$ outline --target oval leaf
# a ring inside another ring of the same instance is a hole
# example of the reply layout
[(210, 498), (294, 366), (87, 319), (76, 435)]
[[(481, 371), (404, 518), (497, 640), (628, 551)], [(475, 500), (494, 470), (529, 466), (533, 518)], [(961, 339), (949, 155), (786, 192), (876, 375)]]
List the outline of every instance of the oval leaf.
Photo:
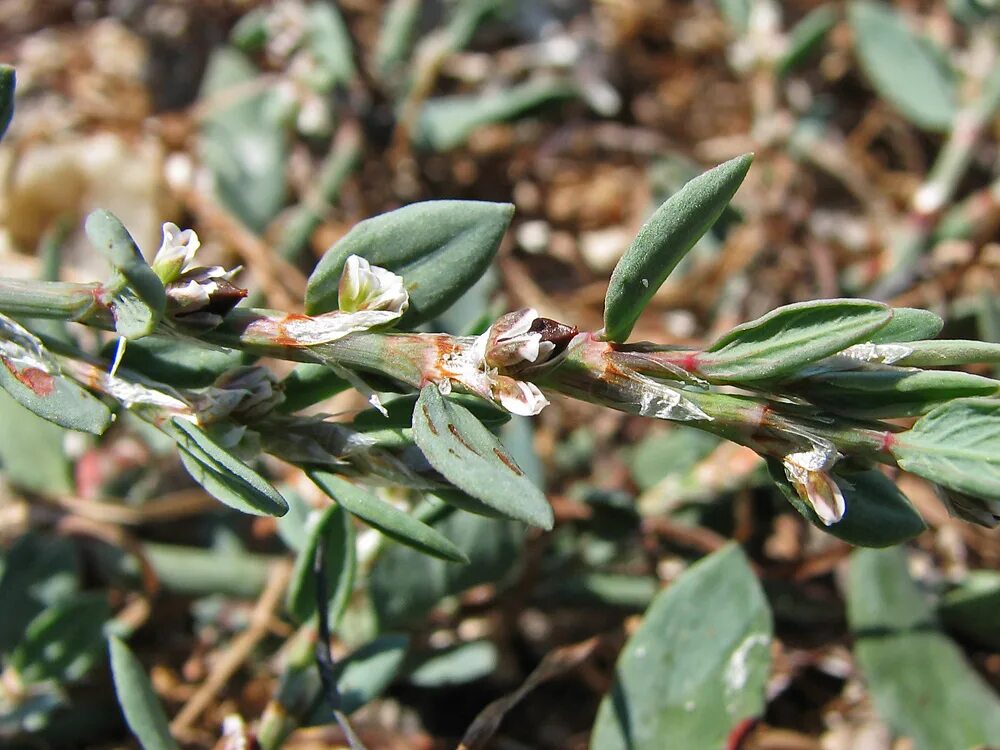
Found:
[(124, 642), (113, 636), (108, 639), (111, 659), (111, 666), (116, 693), (129, 727), (145, 750), (179, 750), (179, 746), (170, 734), (167, 718), (149, 679), (139, 661)]
[(53, 680), (64, 682), (80, 680), (100, 656), (104, 646), (104, 625), (112, 614), (104, 593), (92, 592), (78, 595), (66, 601), (57, 603), (44, 611), (29, 624), (19, 645), (10, 657), (11, 663), (23, 680), (30, 682)]
[(541, 79), (513, 85), (489, 94), (458, 95), (428, 99), (422, 106), (413, 133), (413, 140), (418, 146), (438, 151), (448, 151), (464, 144), (475, 130), (485, 125), (505, 121), (549, 102), (573, 97), (576, 93), (575, 87), (566, 81)]
[(938, 315), (927, 310), (916, 308), (893, 308), (893, 316), (889, 323), (874, 333), (869, 340), (874, 344), (909, 342), (925, 339), (933, 339), (939, 334), (943, 327), (944, 322)]
[(68, 378), (58, 374), (51, 374), (39, 368), (0, 356), (0, 386), (21, 405), (43, 419), (70, 430), (102, 434), (110, 424), (112, 416), (107, 406)]
[(993, 570), (975, 570), (969, 572), (966, 577), (944, 595), (937, 612), (947, 627), (977, 642), (996, 650), (1000, 649), (1000, 572)]
[(379, 556), (372, 570), (370, 581), (371, 599), (380, 629), (412, 627), (444, 598), (485, 583), (502, 583), (516, 576), (522, 551), (525, 528), (522, 524), (507, 520), (497, 520), (462, 512), (453, 512), (437, 524), (437, 528), (447, 535), (470, 560), (469, 564), (462, 565), (431, 557), (410, 547), (390, 546)]
[(616, 665), (616, 680), (609, 695), (602, 700), (590, 745), (593, 750), (662, 750), (666, 748), (721, 748), (734, 728), (748, 718), (759, 715), (765, 707), (764, 690), (770, 666), (771, 616), (765, 596), (741, 549), (731, 544), (692, 566), (672, 586), (656, 595), (637, 631), (629, 639)]
[(936, 628), (924, 596), (908, 575), (904, 549), (890, 550), (858, 550), (852, 555), (848, 591), (848, 618), (855, 637), (854, 653), (879, 715), (890, 727), (894, 735), (910, 738), (916, 750), (942, 750), (946, 748), (984, 748), (995, 743), (1000, 734), (1000, 698), (968, 663), (959, 648)]
[(327, 604), (331, 627), (335, 626), (352, 593), (355, 569), (355, 545), (353, 528), (350, 515), (339, 505), (333, 504), (311, 519), (312, 525), (306, 543), (298, 553), (285, 604), (290, 614), (300, 622), (306, 621), (316, 612), (317, 598), (316, 572), (314, 566), (316, 551), (321, 540), (325, 545), (325, 571), (328, 600)]
[(782, 54), (776, 63), (776, 70), (780, 76), (787, 76), (797, 67), (808, 58), (836, 24), (838, 19), (838, 13), (832, 4), (825, 4), (814, 9), (798, 22), (788, 35), (788, 42), (786, 51)]
[(985, 363), (1000, 363), (1000, 343), (960, 340), (932, 340), (930, 341), (913, 341), (906, 344), (910, 352), (896, 362), (901, 366), (930, 367)]
[(841, 520), (830, 525), (824, 524), (809, 504), (802, 499), (788, 480), (780, 462), (769, 458), (768, 469), (772, 479), (784, 496), (800, 514), (818, 528), (851, 544), (863, 547), (886, 547), (901, 543), (918, 535), (927, 529), (925, 523), (906, 497), (891, 480), (878, 470), (838, 473), (833, 475), (845, 498), (846, 512)]
[(697, 370), (703, 377), (720, 382), (742, 382), (775, 378), (787, 375), (806, 365), (842, 350), (859, 341), (866, 340), (875, 332), (890, 321), (893, 312), (885, 305), (872, 301), (844, 299), (797, 303), (778, 308), (756, 320), (738, 326), (723, 336), (698, 357)]
[(850, 4), (849, 19), (855, 38), (855, 46), (861, 66), (879, 95), (898, 109), (902, 115), (919, 127), (935, 131), (946, 131), (951, 128), (957, 109), (957, 85), (953, 74), (946, 66), (943, 53), (935, 49), (929, 40), (914, 33), (903, 19), (890, 5), (879, 2), (858, 1)]
[[(388, 687), (403, 665), (409, 646), (409, 636), (391, 633), (378, 636), (372, 641), (362, 646), (348, 656), (338, 665), (337, 690), (341, 698), (340, 710), (348, 715), (379, 697)], [(305, 722), (305, 726), (332, 724), (335, 718), (322, 700), (319, 707)]]
[(17, 402), (41, 418), (65, 428), (97, 434), (103, 433), (111, 421), (111, 412), (105, 405), (61, 373), (58, 364), (45, 348), (41, 340), (14, 320), (0, 313), (0, 386)]
[(753, 158), (753, 154), (746, 154), (724, 163), (690, 181), (663, 204), (644, 225), (613, 271), (606, 294), (604, 317), (604, 338), (618, 342), (626, 340), (640, 314), (662, 283), (685, 255), (712, 226), (729, 203), (745, 177)]
[(960, 399), (941, 405), (918, 420), (912, 429), (899, 435), (891, 450), (901, 468), (942, 486), (962, 493), (1000, 503), (1000, 400), (982, 398), (978, 399)]
[(324, 255), (309, 280), (306, 293), (306, 309), (309, 314), (317, 314), (337, 309), (340, 274), (349, 255), (356, 254), (403, 277), (411, 305), (398, 324), (402, 327), (411, 327), (442, 312), (475, 282), (487, 268), (497, 250), (513, 214), (513, 206), (509, 204), (450, 200), (418, 203), (360, 222)]
[(173, 429), (166, 429), (167, 433), (176, 440), (184, 466), (195, 480), (214, 497), (229, 506), (246, 513), (257, 515), (282, 516), (288, 511), (287, 502), (269, 482), (216, 442), (200, 428), (185, 419), (174, 418), (171, 423)]
[(434, 529), (366, 490), (332, 473), (312, 470), (307, 472), (308, 476), (329, 496), (349, 512), (396, 541), (442, 559), (454, 562), (468, 563), (468, 557), (449, 540)]
[(108, 283), (108, 290), (112, 295), (111, 306), (117, 332), (127, 338), (139, 338), (151, 334), (164, 314), (166, 303), (166, 295), (162, 282), (145, 260), (132, 237), (117, 217), (105, 210), (96, 210), (87, 217), (85, 230), (89, 240), (109, 261), (115, 270), (117, 278)]
[(201, 121), (199, 151), (204, 163), (212, 173), (216, 193), (220, 201), (249, 228), (260, 234), (285, 205), (287, 197), (286, 167), (288, 158), (288, 135), (281, 121), (281, 94), (273, 87), (254, 86), (260, 72), (250, 59), (232, 47), (222, 45), (215, 48), (210, 57), (202, 81), (201, 97), (219, 102)]
[(926, 371), (893, 367), (872, 367), (868, 369), (820, 374), (802, 381), (804, 391), (811, 401), (847, 415), (870, 418), (887, 418), (913, 416), (924, 414), (942, 403), (956, 398), (997, 395), (1000, 382), (984, 377), (958, 371)]
[(552, 527), (553, 515), (544, 495), (526, 476), (496, 437), (463, 407), (447, 401), (432, 383), (422, 389), (413, 414), (413, 438), (433, 467), (460, 489), (511, 518), (547, 529)]

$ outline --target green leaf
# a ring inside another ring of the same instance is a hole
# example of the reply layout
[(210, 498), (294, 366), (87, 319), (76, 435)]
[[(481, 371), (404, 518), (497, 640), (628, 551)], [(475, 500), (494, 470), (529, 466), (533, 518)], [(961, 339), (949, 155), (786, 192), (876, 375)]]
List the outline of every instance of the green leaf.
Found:
[(438, 650), (425, 657), (421, 662), (408, 676), (408, 682), (423, 688), (436, 688), (452, 685), (459, 685), (490, 676), (496, 671), (499, 663), (499, 650), (493, 642), (488, 640), (482, 640), (464, 643)]
[(29, 624), (18, 647), (11, 656), (11, 664), (26, 682), (54, 680), (64, 683), (81, 679), (104, 652), (104, 625), (112, 614), (104, 593), (93, 592), (80, 594), (70, 599), (57, 603), (45, 610)]
[(879, 2), (857, 1), (850, 4), (848, 17), (855, 37), (855, 46), (861, 66), (879, 95), (899, 110), (902, 115), (919, 127), (933, 131), (946, 131), (951, 128), (957, 111), (957, 86), (954, 74), (947, 66), (941, 51), (934, 48), (928, 39), (915, 33), (899, 14), (889, 5)]
[(912, 429), (899, 435), (891, 450), (901, 468), (950, 489), (997, 503), (1000, 499), (1000, 400), (981, 398), (977, 399), (959, 399), (939, 406), (918, 420)]
[(317, 602), (316, 572), (314, 568), (314, 559), (321, 539), (325, 545), (325, 573), (327, 585), (328, 609), (331, 625), (335, 626), (352, 593), (355, 570), (355, 550), (354, 533), (350, 515), (339, 505), (333, 504), (310, 520), (312, 524), (307, 542), (299, 552), (288, 591), (286, 605), (289, 612), (297, 621), (304, 622), (315, 614)]
[(346, 85), (355, 77), (356, 72), (352, 56), (352, 47), (350, 35), (335, 4), (327, 2), (314, 2), (309, 6), (307, 24), (307, 46), (313, 54), (320, 70), (325, 73), (331, 85)]
[(413, 133), (413, 140), (419, 147), (439, 151), (447, 151), (463, 145), (475, 130), (485, 125), (506, 121), (549, 102), (576, 97), (576, 88), (567, 81), (546, 79), (541, 79), (513, 85), (489, 94), (480, 93), (428, 99), (421, 108)]
[(170, 427), (164, 429), (177, 442), (183, 464), (192, 477), (211, 495), (225, 504), (243, 512), (255, 515), (283, 516), (288, 510), (288, 504), (268, 481), (215, 441), (199, 427), (184, 419), (174, 418)]
[(16, 76), (15, 69), (11, 66), (4, 64), (0, 64), (0, 140), (5, 134), (14, 114), (14, 99), (16, 84)]
[(509, 581), (516, 574), (523, 544), (524, 527), (516, 522), (492, 519), (462, 512), (454, 512), (436, 524), (437, 530), (450, 539), (470, 559), (467, 565), (446, 562), (405, 546), (390, 546), (378, 558), (370, 576), (370, 593), (380, 628), (403, 628), (414, 624), (445, 597), (457, 594), (477, 585)]
[(413, 414), (413, 437), (432, 466), (458, 488), (511, 518), (547, 529), (553, 525), (552, 511), (544, 495), (516, 464), (502, 444), (464, 407), (446, 400), (434, 384), (429, 384), (422, 389)]
[(937, 367), (967, 364), (992, 363), (1000, 363), (1000, 343), (960, 340), (931, 340), (929, 341), (912, 341), (906, 344), (910, 353), (895, 362), (901, 366), (924, 367)]
[(374, 67), (381, 81), (386, 82), (400, 74), (409, 60), (415, 35), (418, 30), (423, 2), (419, 0), (392, 0), (385, 6), (374, 53)]
[(220, 201), (254, 232), (262, 232), (285, 204), (287, 193), (286, 167), (288, 160), (288, 138), (274, 111), (280, 95), (274, 90), (248, 85), (258, 79), (258, 71), (244, 55), (232, 48), (220, 47), (213, 52), (203, 79), (202, 99), (221, 102), (202, 122), (200, 145), (201, 156), (214, 177), (215, 189)]
[(993, 570), (977, 570), (969, 572), (963, 580), (942, 596), (937, 612), (945, 625), (950, 629), (972, 639), (978, 643), (994, 649), (1000, 648), (1000, 572)]
[[(179, 341), (157, 337), (149, 337), (134, 341), (130, 341), (126, 347), (121, 364), (124, 368), (175, 388), (199, 388), (211, 385), (219, 375), (233, 368), (249, 364), (251, 357), (237, 350), (212, 348), (198, 345), (190, 341)], [(114, 355), (117, 342), (111, 341), (102, 349), (102, 356), (110, 360)]]
[(845, 497), (846, 511), (841, 520), (828, 526), (823, 523), (809, 504), (803, 500), (788, 480), (780, 461), (768, 459), (768, 469), (772, 479), (784, 496), (799, 513), (819, 529), (851, 544), (863, 547), (885, 547), (899, 544), (918, 535), (927, 529), (924, 521), (896, 485), (878, 470), (834, 472), (833, 477)]
[(399, 542), (436, 557), (449, 561), (467, 563), (469, 558), (445, 537), (434, 529), (368, 491), (329, 472), (311, 470), (306, 473), (323, 491), (350, 513)]
[(786, 50), (777, 61), (775, 66), (777, 74), (783, 77), (788, 75), (808, 58), (836, 24), (838, 19), (838, 13), (832, 4), (825, 4), (814, 9), (798, 22), (788, 35), (788, 44)]
[(111, 412), (103, 403), (68, 378), (4, 357), (0, 357), (0, 386), (21, 405), (46, 421), (67, 429), (101, 435), (111, 423)]
[[(348, 715), (379, 697), (389, 686), (403, 665), (409, 645), (409, 636), (389, 633), (381, 635), (353, 652), (338, 664), (337, 689), (341, 699), (340, 710)], [(320, 697), (316, 709), (305, 719), (304, 726), (314, 726), (331, 724), (336, 720), (325, 701)]]
[(911, 739), (915, 750), (973, 749), (990, 745), (1000, 736), (1000, 702), (995, 693), (969, 665), (956, 645), (935, 628), (928, 605), (907, 573), (904, 549), (888, 550), (859, 550), (852, 554), (848, 594), (848, 616), (855, 638), (855, 656), (871, 693), (877, 712), (896, 734)]
[(4, 391), (0, 389), (0, 422), (4, 427), (0, 432), (0, 465), (7, 481), (16, 487), (49, 494), (70, 494), (74, 491), (73, 466), (62, 445), (67, 434), (64, 429), (27, 411)]
[(398, 634), (384, 634), (351, 653), (342, 663), (337, 683), (338, 691), (342, 698), (341, 710), (346, 714), (350, 714), (378, 697), (386, 690), (401, 668), (409, 646), (409, 636)]
[(337, 309), (339, 280), (346, 260), (352, 254), (362, 256), (375, 265), (391, 270), (402, 277), (409, 296), (409, 308), (398, 324), (402, 327), (411, 327), (440, 313), (472, 286), (492, 261), (513, 214), (513, 205), (472, 201), (430, 201), (415, 204), (360, 222), (323, 256), (309, 280), (306, 292), (306, 309), (309, 314), (317, 314)]
[(665, 279), (685, 255), (712, 226), (732, 199), (749, 169), (754, 155), (746, 154), (722, 164), (690, 181), (662, 205), (644, 225), (613, 271), (606, 294), (604, 317), (605, 338), (612, 341), (626, 341), (640, 314)]
[(933, 339), (939, 334), (943, 327), (943, 320), (937, 315), (927, 310), (916, 308), (893, 308), (893, 317), (885, 326), (874, 332), (869, 341), (875, 344), (909, 342), (924, 339)]
[(10, 548), (0, 553), (0, 600), (3, 604), (0, 620), (0, 653), (7, 653), (19, 644), (29, 623), (45, 609), (70, 599), (78, 590), (78, 566), (74, 544), (67, 538), (30, 532), (19, 537)]
[(997, 395), (1000, 381), (959, 371), (927, 371), (905, 368), (873, 365), (861, 370), (825, 373), (812, 376), (796, 384), (796, 388), (807, 394), (810, 400), (843, 414), (868, 418), (887, 418), (913, 416), (924, 414), (942, 403), (956, 398)]
[(179, 750), (179, 746), (170, 734), (167, 718), (152, 685), (141, 664), (124, 642), (113, 636), (108, 638), (115, 690), (127, 723), (144, 750)]
[(594, 750), (662, 750), (666, 748), (721, 748), (732, 731), (742, 720), (759, 715), (765, 707), (764, 689), (770, 667), (771, 615), (765, 596), (741, 549), (731, 544), (692, 566), (671, 586), (657, 595), (618, 659), (615, 684), (601, 704), (589, 746)]
[(111, 308), (117, 332), (126, 338), (137, 339), (150, 334), (163, 317), (166, 305), (166, 295), (162, 282), (144, 259), (140, 250), (124, 225), (109, 211), (97, 210), (88, 215), (85, 226), (88, 239), (108, 260), (115, 271), (115, 277), (109, 282), (107, 291), (112, 295)]
[(778, 308), (755, 320), (738, 326), (720, 338), (698, 357), (697, 370), (702, 376), (717, 382), (744, 382), (776, 378), (787, 375), (806, 365), (836, 353), (857, 342), (866, 340), (876, 331), (890, 321), (893, 312), (886, 305), (872, 301), (842, 299), (797, 303)]

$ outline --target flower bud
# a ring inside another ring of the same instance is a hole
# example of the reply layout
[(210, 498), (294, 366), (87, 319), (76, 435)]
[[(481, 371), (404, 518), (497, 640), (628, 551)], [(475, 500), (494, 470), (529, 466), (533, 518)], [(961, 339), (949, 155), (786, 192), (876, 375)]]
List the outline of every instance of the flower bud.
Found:
[(356, 255), (352, 255), (347, 258), (340, 280), (338, 294), (340, 311), (350, 313), (362, 311), (388, 311), (401, 315), (408, 307), (408, 296), (401, 277), (384, 268), (373, 266), (365, 259)]
[(817, 444), (810, 451), (788, 454), (782, 459), (786, 476), (804, 502), (808, 503), (823, 523), (828, 526), (841, 520), (846, 512), (846, 503), (843, 493), (830, 472), (840, 456), (832, 446)]
[(153, 270), (165, 285), (175, 281), (191, 264), (197, 251), (200, 247), (200, 241), (195, 231), (191, 229), (181, 230), (175, 223), (167, 222), (162, 225), (163, 240), (152, 262)]

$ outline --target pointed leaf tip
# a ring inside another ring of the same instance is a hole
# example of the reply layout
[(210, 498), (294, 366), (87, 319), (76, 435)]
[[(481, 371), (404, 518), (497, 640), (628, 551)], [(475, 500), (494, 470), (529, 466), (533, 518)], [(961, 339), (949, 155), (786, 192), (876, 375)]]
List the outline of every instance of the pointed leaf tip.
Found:
[(691, 180), (659, 207), (642, 228), (612, 273), (606, 296), (604, 318), (604, 337), (611, 341), (626, 341), (640, 314), (666, 278), (687, 253), (717, 220), (742, 183), (754, 158), (753, 153), (747, 153), (724, 163)]

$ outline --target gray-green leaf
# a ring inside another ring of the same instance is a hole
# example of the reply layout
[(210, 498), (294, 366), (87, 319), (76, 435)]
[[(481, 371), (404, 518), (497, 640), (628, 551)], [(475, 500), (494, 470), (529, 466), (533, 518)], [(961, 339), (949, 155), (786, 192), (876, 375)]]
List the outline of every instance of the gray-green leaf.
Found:
[(306, 292), (306, 309), (309, 314), (317, 314), (337, 309), (339, 279), (347, 258), (353, 254), (364, 257), (371, 263), (395, 272), (403, 278), (411, 305), (398, 324), (404, 327), (413, 326), (442, 312), (478, 279), (490, 264), (513, 214), (511, 204), (450, 200), (417, 203), (361, 222), (327, 251), (310, 277)]
[(776, 71), (781, 76), (786, 76), (802, 63), (816, 48), (836, 24), (838, 19), (838, 13), (831, 3), (815, 8), (799, 21), (789, 33), (787, 49), (776, 62)]
[(117, 333), (128, 338), (139, 338), (151, 334), (165, 313), (166, 295), (162, 282), (145, 260), (134, 240), (121, 222), (109, 211), (97, 210), (88, 215), (85, 226), (85, 230), (89, 240), (110, 262), (115, 271), (115, 277), (107, 286), (112, 295), (111, 307)]
[(892, 7), (885, 3), (862, 0), (851, 3), (849, 10), (849, 19), (855, 38), (855, 45), (861, 66), (880, 96), (897, 108), (905, 117), (919, 127), (934, 131), (946, 131), (951, 128), (957, 109), (957, 86), (954, 74), (947, 66), (942, 52), (934, 48), (930, 40), (915, 33)]
[(3, 356), (4, 349), (0, 348), (0, 387), (22, 406), (41, 418), (67, 429), (102, 435), (111, 422), (111, 412), (103, 403), (68, 378), (55, 371), (49, 371), (33, 365), (30, 361)]
[(612, 341), (623, 341), (627, 339), (638, 317), (662, 283), (685, 255), (717, 220), (736, 192), (750, 167), (754, 155), (746, 154), (722, 164), (690, 181), (662, 205), (644, 225), (613, 271), (606, 294), (604, 317), (604, 337)]
[(467, 563), (469, 558), (449, 540), (439, 532), (370, 492), (329, 472), (312, 470), (307, 472), (310, 478), (328, 495), (352, 514), (396, 541), (436, 557), (453, 562)]
[(183, 464), (194, 479), (207, 491), (223, 503), (243, 512), (256, 515), (282, 516), (289, 510), (286, 501), (268, 481), (219, 444), (200, 428), (185, 419), (175, 418), (165, 430), (177, 442)]
[(104, 646), (104, 625), (112, 614), (104, 593), (88, 592), (55, 604), (44, 611), (29, 624), (18, 647), (11, 656), (11, 663), (21, 678), (29, 682), (39, 682), (52, 679), (64, 683), (80, 679), (102, 654)]
[(1000, 735), (1000, 702), (995, 693), (969, 665), (956, 645), (936, 628), (929, 607), (907, 572), (904, 549), (856, 550), (851, 559), (848, 595), (848, 616), (855, 638), (855, 655), (879, 714), (896, 734), (910, 738), (916, 750), (971, 749), (991, 745)]
[(419, 113), (413, 135), (414, 142), (419, 146), (437, 151), (446, 151), (463, 145), (475, 130), (485, 125), (504, 121), (517, 116), (548, 102), (574, 97), (577, 91), (570, 83), (560, 80), (543, 79), (517, 84), (490, 94), (459, 95), (430, 99), (424, 103)]
[(854, 545), (865, 547), (885, 547), (901, 543), (922, 533), (926, 528), (924, 521), (896, 485), (878, 470), (836, 473), (832, 475), (843, 493), (847, 510), (841, 520), (828, 526), (823, 523), (809, 504), (803, 501), (786, 477), (780, 462), (769, 458), (768, 467), (771, 477), (783, 495), (800, 514), (821, 530)]
[(116, 693), (129, 727), (145, 750), (179, 750), (179, 746), (170, 734), (167, 718), (149, 679), (139, 661), (124, 642), (113, 636), (108, 638), (111, 660), (111, 665)]
[(287, 190), (285, 171), (287, 163), (288, 138), (274, 111), (278, 94), (273, 90), (261, 89), (249, 84), (257, 79), (258, 71), (246, 57), (236, 50), (228, 47), (219, 47), (213, 52), (203, 79), (202, 93), (205, 98), (215, 97), (223, 105), (215, 109), (203, 120), (200, 142), (200, 152), (214, 178), (216, 191), (221, 202), (252, 230), (260, 233), (285, 205)]
[(872, 334), (890, 321), (893, 311), (881, 303), (863, 300), (842, 299), (797, 303), (778, 308), (755, 320), (738, 326), (720, 338), (698, 357), (697, 366), (699, 374), (711, 380), (721, 382), (743, 382), (776, 378), (790, 374), (799, 368), (840, 351), (857, 342), (867, 340)]
[(601, 703), (590, 745), (593, 750), (662, 750), (666, 748), (721, 748), (732, 729), (745, 719), (761, 714), (765, 705), (764, 689), (770, 666), (771, 613), (761, 588), (741, 549), (731, 544), (691, 567), (678, 581), (657, 595), (647, 611), (641, 625), (626, 644), (617, 664), (615, 685)]
[(950, 489), (1000, 504), (1000, 400), (985, 398), (957, 399), (937, 407), (917, 421), (912, 429), (899, 435), (891, 450), (901, 468)]
[(339, 505), (333, 504), (320, 513), (311, 520), (312, 526), (306, 543), (299, 552), (288, 591), (286, 603), (288, 611), (300, 622), (308, 620), (316, 611), (317, 586), (314, 559), (321, 540), (325, 545), (324, 554), (329, 616), (332, 625), (336, 624), (352, 593), (355, 569), (355, 545), (353, 528), (350, 515)]
[(525, 527), (513, 521), (492, 519), (463, 512), (454, 512), (436, 524), (436, 528), (454, 542), (469, 559), (467, 566), (431, 557), (410, 547), (390, 546), (377, 560), (370, 577), (370, 590), (380, 629), (411, 626), (442, 599), (481, 584), (502, 582), (516, 575)]
[(429, 384), (422, 389), (413, 414), (413, 438), (432, 466), (460, 489), (511, 518), (547, 529), (552, 527), (553, 515), (544, 495), (517, 465), (502, 444), (466, 409), (445, 399), (434, 384)]
[(943, 320), (936, 314), (927, 310), (916, 308), (893, 308), (893, 316), (891, 321), (873, 334), (870, 339), (873, 344), (909, 342), (924, 339), (933, 339), (939, 334), (943, 327)]
[(1000, 381), (959, 371), (930, 371), (888, 366), (869, 366), (864, 369), (842, 372), (821, 373), (801, 381), (802, 391), (808, 394), (811, 401), (849, 415), (868, 418), (887, 418), (917, 416), (925, 413), (942, 403), (956, 398), (997, 395)]

